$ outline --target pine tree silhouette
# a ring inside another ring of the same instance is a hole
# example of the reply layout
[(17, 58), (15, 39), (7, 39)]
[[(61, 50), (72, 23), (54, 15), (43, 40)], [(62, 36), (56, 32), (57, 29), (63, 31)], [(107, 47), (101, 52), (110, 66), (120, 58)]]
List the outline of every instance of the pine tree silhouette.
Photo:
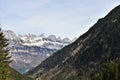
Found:
[(0, 80), (11, 80), (9, 77), (9, 63), (11, 62), (10, 58), (11, 57), (7, 55), (9, 55), (9, 50), (6, 49), (6, 48), (8, 45), (7, 41), (4, 36), (2, 32), (1, 33), (1, 28), (0, 31)]

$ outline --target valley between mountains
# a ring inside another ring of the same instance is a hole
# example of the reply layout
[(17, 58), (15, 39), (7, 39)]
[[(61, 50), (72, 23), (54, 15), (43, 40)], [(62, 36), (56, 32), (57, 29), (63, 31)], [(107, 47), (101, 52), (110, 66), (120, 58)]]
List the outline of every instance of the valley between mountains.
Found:
[[(7, 80), (120, 80), (120, 5), (118, 5), (108, 13), (105, 17), (101, 18), (84, 34), (79, 37), (79, 38), (71, 40), (67, 38), (63, 39), (59, 37), (57, 38), (53, 35), (46, 37), (43, 35), (38, 36), (30, 34), (28, 35), (21, 35), (17, 36), (11, 31), (2, 30), (0, 33), (0, 71), (0, 79)], [(10, 56), (13, 61), (9, 61)], [(10, 53), (8, 56), (8, 49)], [(9, 44), (8, 46), (6, 42), (10, 43)], [(24, 73), (23, 75), (18, 72)], [(10, 62), (10, 66), (8, 66), (9, 64)], [(5, 34), (5, 39), (4, 37)]]

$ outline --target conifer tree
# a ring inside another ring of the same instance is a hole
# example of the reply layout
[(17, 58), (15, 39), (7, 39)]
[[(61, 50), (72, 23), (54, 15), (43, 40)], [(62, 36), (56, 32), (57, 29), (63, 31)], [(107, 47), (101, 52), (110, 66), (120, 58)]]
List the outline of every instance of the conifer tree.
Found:
[(0, 31), (0, 80), (11, 80), (9, 77), (9, 64), (11, 61), (10, 62), (10, 57), (8, 56), (9, 54), (9, 50), (6, 49), (6, 48), (8, 45), (7, 41), (4, 36), (2, 32), (1, 33), (1, 28)]

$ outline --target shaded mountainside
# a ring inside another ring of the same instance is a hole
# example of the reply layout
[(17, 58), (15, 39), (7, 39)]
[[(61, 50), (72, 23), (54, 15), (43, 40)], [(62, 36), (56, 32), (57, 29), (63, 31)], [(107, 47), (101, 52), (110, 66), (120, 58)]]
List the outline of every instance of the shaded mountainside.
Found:
[(9, 67), (10, 74), (9, 72), (9, 74), (11, 79), (14, 80), (35, 80), (31, 78), (30, 78), (20, 74), (20, 73), (13, 69)]
[[(44, 80), (120, 80), (120, 6), (117, 6), (116, 8), (111, 11), (108, 15), (103, 18), (98, 20), (96, 24), (91, 27), (86, 33), (79, 37), (76, 41), (60, 50), (55, 53), (48, 58), (44, 61), (38, 66), (27, 73), (26, 75), (39, 79)], [(105, 74), (111, 75), (115, 73), (113, 72), (118, 73), (112, 78), (108, 78), (111, 76), (105, 76)], [(114, 71), (112, 72), (108, 72), (107, 74), (107, 71)], [(112, 66), (112, 68), (109, 68), (109, 66)], [(97, 76), (95, 75), (98, 74)], [(102, 71), (104, 72), (101, 72)]]

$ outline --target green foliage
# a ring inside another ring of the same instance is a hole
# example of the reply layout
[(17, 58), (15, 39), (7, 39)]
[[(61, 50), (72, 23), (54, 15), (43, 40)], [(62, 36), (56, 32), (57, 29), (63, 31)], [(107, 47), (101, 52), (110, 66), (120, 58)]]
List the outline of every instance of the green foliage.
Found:
[(8, 56), (9, 54), (9, 50), (6, 49), (7, 45), (8, 45), (7, 41), (4, 37), (3, 33), (1, 31), (0, 29), (0, 80), (33, 80), (31, 79), (26, 77), (17, 72), (11, 68), (9, 66), (10, 61), (11, 63), (10, 56)]
[[(80, 78), (76, 76), (72, 76), (69, 78), (65, 80), (80, 80)], [(64, 79), (63, 78), (63, 80), (64, 80)], [(82, 78), (82, 80), (83, 80), (83, 79)]]
[(9, 70), (8, 66), (11, 61), (8, 59), (11, 57), (8, 57), (8, 53), (9, 54), (7, 49), (6, 51), (7, 44), (8, 46), (6, 39), (5, 39), (3, 34), (0, 30), (0, 80), (11, 80), (11, 78), (9, 76)]
[(94, 73), (94, 75), (93, 80), (120, 80), (120, 63), (115, 62), (112, 62), (108, 63), (104, 66), (106, 67), (101, 67), (98, 73)]
[(10, 71), (9, 75), (12, 80), (33, 80), (35, 79), (30, 78), (20, 74), (20, 73), (10, 67), (9, 66), (9, 71)]

